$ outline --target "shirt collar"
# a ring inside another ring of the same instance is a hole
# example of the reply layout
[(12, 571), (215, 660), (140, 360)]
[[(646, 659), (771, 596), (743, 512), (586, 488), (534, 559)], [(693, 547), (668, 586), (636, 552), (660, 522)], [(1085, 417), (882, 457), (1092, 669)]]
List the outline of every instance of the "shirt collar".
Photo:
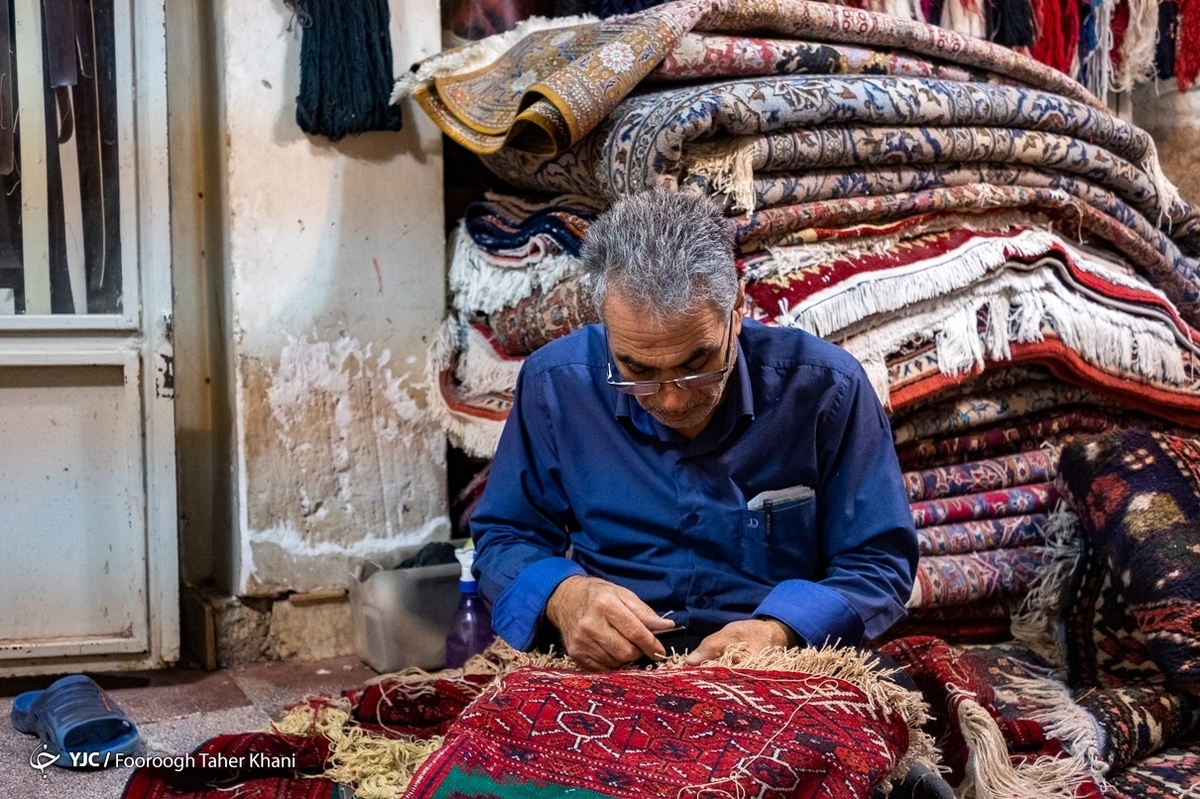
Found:
[[(754, 419), (754, 399), (745, 350), (739, 334), (737, 341), (737, 356), (732, 373), (726, 386), (724, 399), (706, 428), (696, 439), (710, 439), (710, 430), (717, 427), (719, 440), (724, 440), (742, 418)], [(615, 415), (618, 420), (627, 419), (632, 426), (643, 434), (671, 441), (687, 441), (681, 435), (661, 424), (645, 411), (632, 395), (620, 393), (609, 387), (616, 395)], [(611, 357), (606, 350), (604, 355), (606, 359)]]

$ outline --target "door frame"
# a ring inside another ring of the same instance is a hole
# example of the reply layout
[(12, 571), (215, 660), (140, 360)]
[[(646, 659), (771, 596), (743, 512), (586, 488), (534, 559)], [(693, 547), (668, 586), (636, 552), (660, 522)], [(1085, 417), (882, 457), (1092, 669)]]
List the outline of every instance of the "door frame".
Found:
[[(165, 1), (117, 0), (115, 4), (117, 45), (118, 107), (121, 118), (121, 175), (122, 209), (122, 247), (124, 276), (132, 277), (121, 314), (86, 316), (59, 315), (0, 317), (0, 363), (7, 365), (58, 365), (119, 364), (125, 368), (128, 395), (139, 412), (142, 491), (141, 513), (145, 532), (146, 584), (142, 593), (146, 633), (123, 644), (110, 639), (36, 644), (28, 650), (29, 656), (0, 659), (0, 676), (87, 671), (157, 668), (179, 660), (178, 524), (176, 486), (171, 247)], [(103, 646), (108, 653), (94, 654), (95, 647)]]

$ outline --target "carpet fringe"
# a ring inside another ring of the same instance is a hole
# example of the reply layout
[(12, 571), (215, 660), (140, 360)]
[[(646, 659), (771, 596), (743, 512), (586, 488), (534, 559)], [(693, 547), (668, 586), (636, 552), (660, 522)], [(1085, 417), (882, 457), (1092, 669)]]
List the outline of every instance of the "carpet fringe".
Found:
[[(389, 739), (368, 732), (349, 716), (349, 702), (338, 700), (306, 703), (289, 711), (281, 721), (272, 725), (271, 731), (291, 735), (325, 735), (332, 743), (331, 766), (323, 775), (335, 781), (354, 784), (359, 799), (395, 799), (401, 795), (418, 767), (443, 744), (440, 736), (427, 740), (413, 738)], [(873, 669), (869, 664), (869, 653), (830, 645), (819, 648), (770, 649), (752, 656), (736, 649), (702, 665), (752, 671), (795, 671), (819, 677), (829, 677), (849, 682), (865, 693), (872, 711), (890, 710), (901, 716), (909, 730), (909, 749), (884, 779), (884, 784), (903, 775), (918, 763), (937, 771), (938, 754), (932, 738), (921, 729), (928, 722), (928, 707), (920, 695), (886, 679), (893, 671)], [(498, 639), (487, 651), (472, 658), (463, 668), (431, 674), (414, 668), (376, 678), (373, 682), (387, 681), (420, 682), (435, 678), (454, 679), (470, 674), (492, 675), (500, 682), (509, 671), (526, 666), (546, 669), (577, 670), (578, 666), (562, 653), (520, 653)], [(647, 670), (683, 668), (687, 665), (681, 654)], [(485, 691), (500, 687), (494, 680)]]
[(519, 372), (524, 362), (523, 358), (506, 357), (499, 354), (486, 337), (473, 326), (467, 325), (465, 329), (465, 347), (459, 351), (455, 368), (455, 375), (467, 393), (475, 394), (509, 392), (513, 390), (516, 384)]
[[(1052, 249), (1057, 240), (1051, 232), (1042, 230), (1023, 230), (1010, 236), (995, 238), (976, 238), (936, 259), (934, 264), (925, 261), (915, 264), (909, 269), (890, 270), (884, 274), (868, 272), (855, 275), (809, 296), (800, 304), (789, 308), (775, 321), (780, 325), (800, 327), (815, 335), (829, 337), (875, 314), (894, 312), (920, 302), (938, 298), (971, 285), (1004, 266), (1010, 258), (1034, 258), (1044, 255)], [(782, 277), (804, 268), (808, 247), (771, 250), (778, 262), (777, 273)]]
[(1158, 199), (1159, 214), (1155, 222), (1158, 227), (1163, 228), (1164, 219), (1169, 222), (1186, 219), (1189, 214), (1189, 206), (1180, 194), (1177, 188), (1163, 172), (1154, 139), (1147, 139), (1148, 148), (1141, 167), (1148, 176), (1155, 189)]
[(1047, 552), (1047, 559), (1031, 584), (1029, 592), (1011, 618), (1011, 634), (1017, 642), (1030, 649), (1058, 668), (1064, 667), (1066, 660), (1066, 641), (1062, 628), (1064, 608), (1071, 579), (1081, 554), (1079, 534), (1080, 524), (1077, 516), (1063, 502), (1050, 516), (1044, 533)]
[(1084, 758), (1074, 756), (1063, 758), (1042, 757), (1016, 767), (1012, 765), (1003, 735), (989, 712), (969, 695), (963, 695), (956, 704), (959, 725), (970, 752), (966, 766), (965, 779), (957, 790), (958, 795), (987, 799), (1074, 799), (1077, 787), (1086, 782), (1090, 773)]
[(340, 707), (325, 705), (304, 705), (291, 710), (278, 722), (272, 725), (271, 732), (288, 735), (325, 736), (331, 744), (328, 766), (322, 776), (339, 783), (354, 784), (357, 799), (396, 799), (406, 788), (417, 768), (443, 744), (441, 735), (425, 739), (414, 738), (388, 738), (370, 733), (353, 721), (348, 711)]
[(1045, 676), (1022, 677), (1008, 676), (996, 687), (997, 691), (1010, 692), (1018, 698), (1022, 716), (1040, 724), (1046, 736), (1060, 741), (1069, 757), (1063, 759), (1079, 772), (1088, 774), (1103, 791), (1107, 787), (1105, 776), (1109, 767), (1102, 755), (1102, 732), (1093, 716), (1076, 702), (1065, 684), (1054, 678)]
[(428, 347), (423, 381), (427, 399), (426, 409), (433, 419), (447, 435), (452, 443), (474, 457), (488, 458), (493, 457), (504, 425), (503, 421), (497, 421), (457, 412), (449, 406), (441, 390), (441, 373), (454, 365), (456, 353), (461, 349), (459, 342), (461, 333), (458, 318), (452, 314), (445, 319), (433, 337)]
[(733, 201), (733, 211), (750, 212), (756, 209), (756, 197), (754, 181), (755, 138), (747, 136), (738, 136), (694, 144), (689, 147), (686, 165), (686, 172), (706, 177), (716, 191), (728, 195)]
[(465, 74), (486, 68), (497, 60), (528, 35), (535, 32), (570, 27), (597, 22), (598, 18), (592, 15), (580, 15), (559, 18), (531, 17), (519, 23), (511, 30), (459, 47), (444, 51), (420, 62), (418, 68), (397, 78), (390, 99), (390, 104), (396, 104), (417, 89), (429, 86), (436, 78)]
[[(939, 369), (946, 375), (984, 369), (986, 356), (999, 361), (1010, 357), (1009, 344), (1043, 341), (1041, 325), (1051, 323), (1061, 342), (1094, 366), (1127, 375), (1136, 375), (1158, 383), (1181, 387), (1185, 370), (1173, 330), (1163, 322), (1108, 308), (1067, 290), (1044, 259), (1033, 266), (1013, 263), (1011, 267), (1028, 271), (1006, 271), (972, 285), (969, 289), (910, 306), (906, 315), (848, 337), (840, 344), (863, 364), (880, 399), (886, 403), (890, 392), (885, 371), (879, 367), (890, 353), (911, 342), (935, 341)], [(989, 327), (981, 338), (977, 321), (980, 310), (988, 311)]]
[(530, 263), (512, 266), (491, 259), (485, 250), (476, 245), (460, 226), (451, 233), (449, 286), (454, 295), (453, 303), (455, 308), (465, 314), (495, 312), (514, 305), (531, 295), (536, 288), (548, 291), (567, 278), (580, 273), (582, 269), (581, 261), (568, 253), (548, 254)]

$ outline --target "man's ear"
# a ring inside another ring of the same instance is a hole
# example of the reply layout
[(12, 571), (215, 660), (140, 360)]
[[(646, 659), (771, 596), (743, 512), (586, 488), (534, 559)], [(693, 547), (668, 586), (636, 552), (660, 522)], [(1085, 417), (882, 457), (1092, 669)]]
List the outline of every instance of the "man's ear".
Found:
[(741, 331), (743, 317), (746, 311), (745, 302), (745, 290), (746, 284), (744, 280), (739, 280), (738, 285), (738, 291), (734, 308), (736, 312), (734, 315), (734, 328), (733, 332), (736, 337)]

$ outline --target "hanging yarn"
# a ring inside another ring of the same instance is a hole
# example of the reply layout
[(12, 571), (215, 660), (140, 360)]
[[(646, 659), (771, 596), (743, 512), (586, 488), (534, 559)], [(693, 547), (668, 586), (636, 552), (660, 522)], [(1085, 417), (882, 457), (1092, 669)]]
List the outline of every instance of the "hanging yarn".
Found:
[(1200, 73), (1200, 3), (1196, 0), (1180, 0), (1178, 8), (1177, 36), (1174, 69), (1179, 91), (1187, 91), (1196, 81)]
[(1128, 0), (1117, 0), (1111, 21), (1112, 39), (1112, 51), (1110, 55), (1110, 60), (1114, 84), (1118, 81), (1123, 68), (1124, 60), (1124, 54), (1123, 50), (1130, 18), (1130, 9)]
[[(1114, 58), (1115, 73), (1112, 87), (1114, 91), (1128, 91), (1135, 85), (1152, 77), (1155, 71), (1155, 54), (1158, 35), (1159, 7), (1157, 0), (1127, 0), (1118, 7), (1118, 12), (1124, 11), (1126, 21), (1119, 47), (1119, 58)], [(1114, 17), (1113, 25), (1114, 37), (1114, 52), (1117, 52), (1118, 45), (1116, 40), (1117, 18)]]
[(1080, 37), (1080, 68), (1079, 81), (1097, 97), (1104, 98), (1111, 80), (1111, 55), (1113, 39), (1111, 23), (1113, 14), (1114, 0), (1093, 0), (1090, 11), (1085, 18)]
[(1070, 74), (1079, 46), (1080, 29), (1079, 10), (1075, 0), (1042, 0), (1041, 7), (1043, 14), (1039, 27), (1040, 33), (1032, 48), (1032, 54), (1035, 59), (1064, 73)]
[(934, 24), (941, 19), (944, 4), (944, 0), (920, 0), (922, 14), (925, 21)]
[(985, 13), (977, 0), (945, 0), (940, 22), (940, 26), (954, 31), (961, 34), (978, 38), (986, 38), (987, 28), (987, 22)]
[(1175, 58), (1177, 33), (1178, 10), (1176, 0), (1162, 0), (1158, 7), (1158, 39), (1155, 55), (1155, 66), (1158, 78), (1164, 80), (1173, 77), (1175, 73)]
[(988, 6), (990, 39), (997, 44), (1009, 47), (1031, 47), (1035, 40), (1035, 28), (1034, 11), (1031, 0), (988, 0)]
[(389, 103), (393, 82), (393, 59), (389, 31), (390, 13), (387, 0), (285, 0), (294, 11), (296, 20), (303, 30), (300, 91), (297, 97), (296, 122), (304, 132), (324, 136), (333, 141), (370, 130), (400, 130), (402, 122), (400, 108)]

